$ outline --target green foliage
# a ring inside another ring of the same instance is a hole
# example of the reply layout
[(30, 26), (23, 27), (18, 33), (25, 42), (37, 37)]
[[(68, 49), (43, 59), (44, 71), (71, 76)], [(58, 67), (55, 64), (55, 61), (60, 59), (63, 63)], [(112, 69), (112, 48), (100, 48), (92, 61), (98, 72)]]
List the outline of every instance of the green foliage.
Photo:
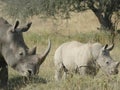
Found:
[[(114, 27), (117, 27), (115, 23), (117, 23), (112, 21), (113, 19), (112, 20), (113, 13), (119, 13), (120, 9), (120, 0), (85, 0), (88, 2), (86, 2), (88, 6), (94, 13), (97, 17), (101, 25), (100, 29), (103, 30), (108, 30), (112, 32), (115, 31), (116, 28)], [(117, 19), (119, 19), (119, 16), (117, 16)]]
[(45, 1), (43, 0), (33, 0), (35, 1), (31, 0), (8, 0), (4, 1), (6, 5), (4, 6), (3, 11), (5, 11), (6, 15), (8, 15), (13, 18), (16, 18), (23, 19), (23, 20), (30, 17), (34, 15), (38, 15), (41, 11), (42, 12), (42, 9), (45, 9), (43, 11), (46, 11), (47, 6), (46, 5)]
[[(120, 12), (120, 0), (33, 0), (2, 0), (6, 5), (5, 4), (2, 10), (7, 14), (5, 15), (7, 15), (15, 19), (20, 19), (25, 21), (26, 19), (35, 15), (39, 15), (43, 17), (48, 17), (52, 16), (54, 17), (58, 16), (63, 18), (64, 19), (69, 19), (70, 17), (70, 12), (76, 12), (85, 11), (87, 9), (91, 9), (98, 19), (101, 25), (102, 26), (98, 29), (100, 30), (104, 30), (115, 31), (117, 26), (116, 22), (119, 22)], [(113, 13), (117, 13), (116, 16), (117, 16), (117, 20), (114, 22), (112, 22), (112, 19)]]
[(120, 4), (119, 6), (120, 1), (118, 0), (33, 0), (35, 1), (31, 0), (2, 0), (2, 2), (4, 2), (6, 4), (3, 9), (3, 10), (8, 13), (6, 14), (15, 18), (27, 18), (31, 16), (36, 15), (43, 14), (49, 16), (49, 15), (54, 16), (56, 15), (54, 14), (58, 14), (63, 13), (60, 15), (67, 17), (65, 18), (69, 17), (69, 12), (72, 11), (82, 11), (87, 9), (87, 4), (90, 9), (93, 9), (89, 7), (89, 6), (93, 4), (97, 7), (95, 8), (99, 8), (100, 12), (108, 12), (105, 14), (109, 14), (111, 12), (118, 11), (120, 8)]
[(82, 0), (33, 0), (35, 1), (31, 0), (2, 0), (2, 3), (3, 1), (6, 5), (3, 7), (3, 11), (7, 12), (6, 13), (6, 15), (13, 17), (11, 18), (16, 18), (23, 19), (23, 20), (34, 15), (38, 15), (40, 14), (50, 16), (55, 16), (55, 14), (59, 14), (63, 16), (61, 17), (69, 18), (69, 12), (71, 11), (75, 11), (75, 10), (79, 11), (85, 9), (83, 8), (85, 7), (81, 7), (84, 6), (82, 3), (82, 6), (81, 6), (81, 4), (80, 4)]

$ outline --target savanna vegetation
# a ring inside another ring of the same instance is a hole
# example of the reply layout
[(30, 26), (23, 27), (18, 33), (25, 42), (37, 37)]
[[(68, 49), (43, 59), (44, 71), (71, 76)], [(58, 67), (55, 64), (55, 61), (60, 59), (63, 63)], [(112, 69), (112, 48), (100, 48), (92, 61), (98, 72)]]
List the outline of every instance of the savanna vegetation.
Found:
[[(22, 20), (28, 21), (32, 21), (33, 23), (32, 27), (29, 29), (32, 29), (24, 34), (25, 41), (29, 47), (33, 47), (35, 44), (37, 47), (37, 53), (42, 53), (47, 46), (47, 42), (48, 38), (50, 38), (52, 42), (52, 48), (50, 53), (43, 64), (41, 66), (40, 71), (38, 76), (35, 76), (26, 82), (24, 82), (23, 77), (22, 77), (15, 71), (9, 67), (9, 90), (63, 90), (119, 90), (120, 86), (120, 74), (113, 76), (108, 76), (103, 72), (100, 70), (96, 77), (92, 78), (88, 77), (84, 77), (77, 75), (72, 76), (74, 77), (69, 76), (66, 80), (59, 82), (55, 82), (54, 77), (54, 64), (53, 59), (54, 53), (58, 46), (63, 43), (67, 41), (78, 40), (76, 41), (85, 42), (99, 42), (103, 44), (103, 45), (107, 43), (110, 44), (113, 42), (113, 37), (111, 37), (111, 33), (110, 33), (105, 30), (102, 31), (97, 29), (103, 26), (107, 29), (111, 29), (111, 24), (110, 27), (102, 25), (104, 23), (101, 23), (98, 17), (92, 9), (95, 9), (100, 10), (101, 14), (99, 13), (103, 18), (103, 19), (107, 18), (106, 14), (111, 16), (109, 19), (110, 21), (112, 17), (110, 14), (113, 14), (115, 11), (117, 15), (117, 19), (113, 23), (113, 25), (116, 24), (114, 29), (116, 30), (116, 25), (117, 27), (117, 31), (120, 27), (119, 20), (119, 12), (120, 4), (119, 0), (104, 0), (101, 2), (99, 2), (103, 0), (66, 0), (67, 1), (61, 0), (33, 0), (20, 0), (0, 0), (2, 1), (1, 6), (1, 10), (3, 14), (1, 12), (0, 16), (6, 18), (9, 22), (14, 23), (15, 20), (18, 19), (23, 23), (26, 23)], [(114, 38), (115, 47), (111, 53), (111, 55), (116, 61), (120, 61), (120, 34), (119, 36), (118, 32)], [(114, 3), (115, 8), (108, 14), (108, 10), (107, 6), (111, 7), (111, 9)], [(73, 13), (71, 7), (73, 7), (74, 12)], [(105, 24), (108, 24), (106, 20), (105, 19)], [(47, 17), (48, 18), (43, 18), (43, 17)], [(7, 7), (3, 7), (6, 6), (7, 4)], [(82, 2), (85, 1), (84, 3)], [(112, 2), (114, 1), (115, 3)], [(6, 13), (7, 15), (4, 14)]]
[[(109, 77), (105, 74), (101, 70), (95, 78), (86, 77), (82, 77), (78, 75), (74, 75), (71, 79), (70, 75), (65, 81), (57, 82), (54, 81), (54, 66), (53, 59), (54, 53), (57, 47), (64, 42), (68, 41), (77, 40), (83, 42), (100, 42), (103, 44), (107, 44), (105, 43), (111, 44), (111, 34), (108, 32), (102, 32), (101, 30), (101, 33), (93, 28), (99, 26), (98, 22), (97, 20), (92, 18), (93, 13), (90, 12), (92, 11), (87, 11), (86, 13), (82, 13), (80, 17), (75, 17), (67, 22), (63, 20), (64, 21), (61, 21), (57, 20), (58, 23), (56, 25), (51, 19), (43, 20), (39, 20), (35, 17), (32, 19), (33, 23), (31, 30), (24, 35), (26, 43), (27, 43), (29, 47), (31, 47), (35, 45), (37, 46), (37, 51), (38, 53), (42, 53), (46, 47), (48, 38), (50, 38), (52, 42), (52, 47), (51, 51), (46, 60), (42, 65), (38, 76), (36, 76), (29, 81), (25, 83), (24, 82), (24, 81), (20, 75), (12, 69), (9, 69), (9, 75), (10, 73), (9, 82), (9, 86), (10, 90), (18, 90), (16, 89), (23, 90), (42, 90), (40, 89), (47, 90), (97, 90), (119, 90), (120, 79), (120, 75), (117, 75)], [(117, 61), (119, 61), (120, 55), (119, 57), (120, 49), (120, 45), (119, 40), (120, 42), (120, 38), (119, 33), (115, 38), (115, 47), (111, 53), (112, 57)], [(88, 19), (87, 24), (86, 23), (82, 23), (75, 21), (79, 19), (81, 22), (84, 17), (84, 21), (86, 18), (86, 16), (91, 16), (91, 19)], [(56, 28), (56, 30), (55, 30), (52, 28)], [(87, 26), (91, 26), (92, 27), (87, 27)], [(75, 26), (77, 23), (77, 27)], [(62, 28), (61, 26), (62, 23)]]
[[(10, 16), (10, 17), (17, 18), (25, 19), (34, 15), (46, 15), (47, 17), (52, 16), (54, 17), (59, 16), (65, 18), (63, 19), (67, 19), (71, 17), (70, 13), (73, 12), (77, 12), (85, 11), (89, 9), (92, 10), (92, 11), (98, 19), (99, 22), (101, 26), (99, 29), (113, 31), (117, 29), (116, 26), (118, 24), (120, 17), (120, 1), (118, 0), (56, 0), (45, 0), (47, 1), (41, 0), (9, 0), (3, 0), (1, 1), (5, 3), (4, 8), (5, 12), (6, 10), (6, 14)], [(115, 15), (114, 22), (112, 19), (113, 15)]]

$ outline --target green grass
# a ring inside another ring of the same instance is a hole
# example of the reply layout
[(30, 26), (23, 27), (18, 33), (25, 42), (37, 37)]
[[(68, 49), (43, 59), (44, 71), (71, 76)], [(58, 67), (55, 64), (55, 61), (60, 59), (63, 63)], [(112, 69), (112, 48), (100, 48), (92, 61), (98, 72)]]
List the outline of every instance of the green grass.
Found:
[[(54, 72), (55, 68), (54, 66), (53, 59), (54, 53), (58, 46), (63, 43), (69, 41), (76, 40), (84, 43), (87, 42), (100, 42), (103, 44), (107, 44), (105, 43), (111, 44), (111, 36), (109, 33), (99, 32), (78, 33), (75, 34), (70, 36), (66, 35), (64, 35), (48, 32), (41, 32), (37, 33), (29, 32), (24, 34), (25, 41), (29, 47), (33, 47), (35, 44), (37, 47), (37, 53), (42, 53), (45, 49), (47, 46), (47, 42), (48, 38), (51, 39), (52, 43), (52, 48), (50, 53), (43, 64), (41, 66), (40, 71), (38, 76), (36, 76), (29, 81), (28, 81), (25, 83), (22, 77), (15, 71), (10, 68), (9, 71), (9, 89), (12, 90), (119, 90), (120, 86), (120, 76), (118, 75), (108, 77), (101, 71), (98, 73), (96, 77), (92, 78), (91, 78), (87, 76), (83, 77), (78, 75), (73, 75), (73, 78), (69, 77), (65, 80), (59, 82), (55, 82), (54, 79)], [(120, 61), (119, 59), (120, 57), (119, 52), (120, 54), (120, 37), (118, 34), (115, 39), (115, 47), (112, 52), (111, 55), (114, 59)]]

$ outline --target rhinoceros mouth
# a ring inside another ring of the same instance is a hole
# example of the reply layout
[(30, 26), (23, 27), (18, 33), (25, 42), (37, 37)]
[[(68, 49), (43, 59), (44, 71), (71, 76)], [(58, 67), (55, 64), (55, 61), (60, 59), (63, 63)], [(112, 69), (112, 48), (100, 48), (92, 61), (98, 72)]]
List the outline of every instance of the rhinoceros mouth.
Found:
[(113, 71), (110, 71), (109, 74), (111, 75), (115, 75), (119, 73), (117, 69)]

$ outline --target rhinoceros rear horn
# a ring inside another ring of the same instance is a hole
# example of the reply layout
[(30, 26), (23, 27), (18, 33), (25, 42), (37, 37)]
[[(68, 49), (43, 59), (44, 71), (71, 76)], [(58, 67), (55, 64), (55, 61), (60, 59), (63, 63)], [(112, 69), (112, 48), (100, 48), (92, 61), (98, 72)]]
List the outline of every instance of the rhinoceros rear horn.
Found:
[(35, 47), (29, 50), (28, 53), (30, 55), (35, 55), (36, 53), (36, 45)]
[(41, 55), (38, 55), (39, 59), (38, 63), (39, 63), (40, 66), (44, 61), (50, 51), (51, 47), (51, 41), (49, 39), (48, 42), (49, 40), (48, 47), (44, 53), (40, 56)]

